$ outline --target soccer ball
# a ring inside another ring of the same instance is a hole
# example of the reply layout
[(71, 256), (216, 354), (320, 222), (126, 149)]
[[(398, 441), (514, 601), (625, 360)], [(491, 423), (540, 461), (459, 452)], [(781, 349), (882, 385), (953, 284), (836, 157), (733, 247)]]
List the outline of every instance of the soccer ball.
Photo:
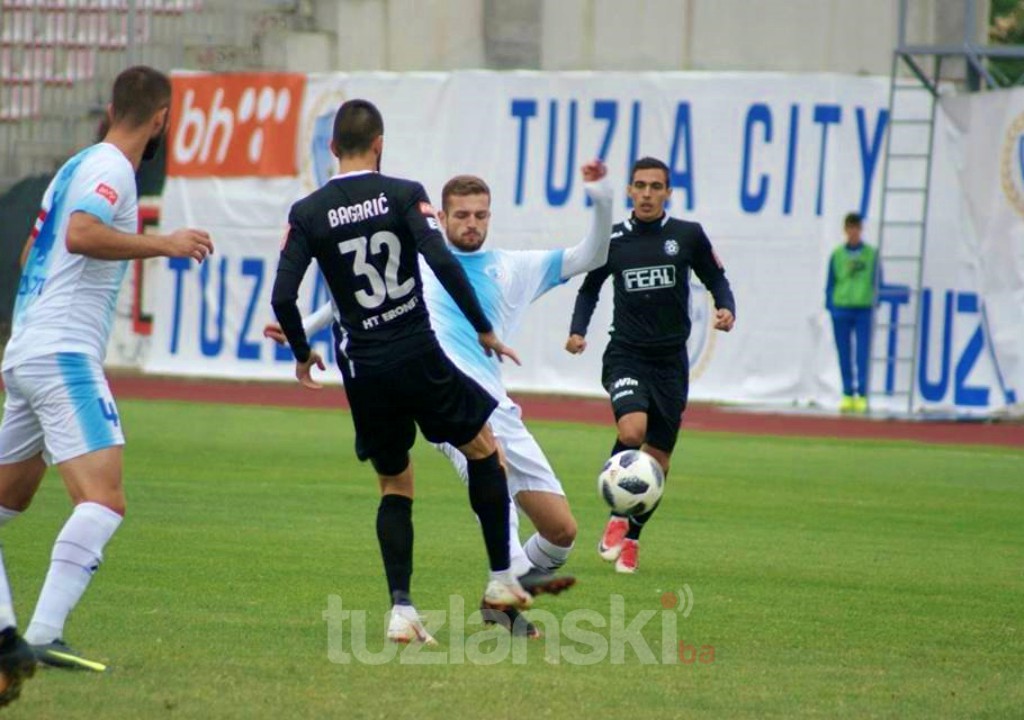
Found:
[(614, 455), (608, 459), (601, 471), (598, 480), (599, 494), (615, 513), (630, 515), (640, 515), (653, 508), (663, 494), (664, 484), (664, 474), (658, 462), (651, 456), (639, 450), (627, 450)]

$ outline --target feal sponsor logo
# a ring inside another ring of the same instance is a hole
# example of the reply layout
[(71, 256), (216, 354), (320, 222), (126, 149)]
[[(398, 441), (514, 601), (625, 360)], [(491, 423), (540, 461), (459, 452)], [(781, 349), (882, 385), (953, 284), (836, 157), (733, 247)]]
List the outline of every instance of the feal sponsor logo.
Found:
[(172, 111), (167, 173), (171, 176), (220, 176), (292, 176), (297, 173), (296, 144), (299, 117), (305, 84), (305, 76), (291, 73), (239, 73), (223, 74), (173, 75), (172, 80)]
[(637, 292), (674, 287), (676, 283), (676, 268), (671, 265), (658, 266), (628, 269), (623, 272), (624, 289), (628, 292)]

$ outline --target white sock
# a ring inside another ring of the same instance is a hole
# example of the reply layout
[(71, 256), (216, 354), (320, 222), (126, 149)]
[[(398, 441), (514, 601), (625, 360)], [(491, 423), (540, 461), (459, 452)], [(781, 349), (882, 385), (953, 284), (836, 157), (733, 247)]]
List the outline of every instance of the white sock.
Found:
[(490, 580), (499, 582), (505, 584), (510, 585), (514, 583), (518, 583), (518, 579), (509, 568), (504, 570), (490, 572)]
[(524, 548), (525, 554), (529, 561), (534, 566), (547, 571), (554, 571), (565, 564), (573, 546), (565, 547), (556, 545), (546, 540), (538, 533), (534, 533), (527, 541)]
[[(2, 548), (0, 546), (0, 629), (8, 627), (16, 627), (17, 623), (13, 605), (13, 601), (3, 557)], [(0, 506), (0, 528), (17, 517), (22, 513)]]
[(103, 505), (86, 501), (77, 506), (59, 534), (53, 549), (50, 567), (32, 619), (24, 638), (31, 644), (43, 644), (62, 638), (66, 619), (81, 597), (102, 560), (102, 551), (122, 521), (121, 516)]
[(509, 540), (510, 568), (512, 572), (516, 577), (520, 577), (529, 571), (532, 566), (525, 552), (519, 536), (519, 516), (518, 509), (514, 501), (510, 500), (509, 521)]

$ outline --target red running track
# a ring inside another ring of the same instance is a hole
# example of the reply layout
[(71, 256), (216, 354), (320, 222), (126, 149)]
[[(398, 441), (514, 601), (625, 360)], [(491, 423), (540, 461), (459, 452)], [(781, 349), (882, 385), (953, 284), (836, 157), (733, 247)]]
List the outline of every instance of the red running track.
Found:
[[(975, 422), (878, 420), (851, 417), (799, 415), (763, 412), (746, 412), (734, 407), (728, 409), (713, 405), (692, 404), (685, 414), (684, 427), (701, 431), (784, 436), (856, 438), (921, 441), (930, 443), (1007, 446), (1024, 449), (1024, 423), (1003, 422), (999, 423)], [(286, 407), (331, 408), (348, 407), (340, 386), (328, 386), (319, 391), (308, 390), (294, 383), (242, 382), (185, 379), (131, 375), (113, 375), (110, 380), (116, 398), (194, 401)], [(552, 396), (519, 395), (514, 399), (521, 404), (526, 419), (583, 422), (612, 426), (612, 414), (606, 400)]]

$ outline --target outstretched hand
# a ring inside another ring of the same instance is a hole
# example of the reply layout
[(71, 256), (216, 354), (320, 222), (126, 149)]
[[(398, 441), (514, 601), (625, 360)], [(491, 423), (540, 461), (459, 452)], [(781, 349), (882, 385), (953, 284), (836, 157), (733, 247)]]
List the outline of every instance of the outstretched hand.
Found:
[(167, 242), (166, 256), (180, 258), (189, 257), (201, 263), (206, 257), (214, 252), (213, 242), (207, 232), (196, 229), (184, 228), (177, 230), (166, 236)]
[(322, 389), (323, 385), (312, 378), (311, 371), (313, 366), (318, 367), (321, 371), (325, 371), (325, 365), (321, 356), (313, 350), (305, 363), (296, 361), (296, 369), (295, 373), (296, 377), (303, 386), (309, 389), (318, 390)]
[(478, 333), (478, 341), (484, 350), (485, 354), (489, 357), (496, 355), (499, 362), (503, 362), (503, 357), (507, 357), (521, 367), (521, 363), (515, 351), (502, 343), (495, 333), (492, 331), (487, 333)]
[(286, 337), (280, 325), (276, 323), (268, 323), (264, 328), (262, 333), (264, 337), (272, 340), (279, 345), (283, 346), (287, 342)]

